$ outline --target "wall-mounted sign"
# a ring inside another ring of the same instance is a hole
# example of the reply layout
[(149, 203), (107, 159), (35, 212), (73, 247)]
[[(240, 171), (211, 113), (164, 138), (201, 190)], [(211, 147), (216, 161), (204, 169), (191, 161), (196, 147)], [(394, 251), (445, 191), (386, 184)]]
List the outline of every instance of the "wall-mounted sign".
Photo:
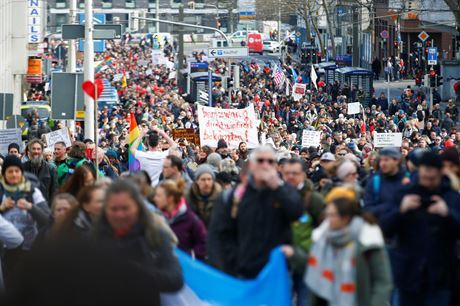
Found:
[(28, 0), (28, 42), (31, 43), (38, 43), (42, 41), (42, 24), (41, 20), (42, 16), (42, 9), (41, 2), (44, 0)]

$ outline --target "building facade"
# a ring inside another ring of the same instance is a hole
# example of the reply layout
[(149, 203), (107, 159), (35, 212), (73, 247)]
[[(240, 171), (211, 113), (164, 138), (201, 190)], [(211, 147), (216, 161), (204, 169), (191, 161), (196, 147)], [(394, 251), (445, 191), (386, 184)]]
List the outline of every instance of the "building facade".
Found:
[[(233, 32), (237, 14), (236, 1), (231, 0), (221, 1), (213, 1), (197, 0), (193, 1), (181, 0), (93, 0), (94, 14), (105, 14), (105, 19), (107, 24), (122, 24), (125, 29), (131, 32), (168, 32), (172, 33), (175, 30), (172, 25), (160, 24), (160, 30), (155, 29), (155, 22), (146, 22), (133, 19), (130, 17), (155, 17), (157, 8), (159, 8), (159, 13), (160, 19), (175, 21), (179, 21), (179, 6), (184, 4), (184, 22), (194, 24), (212, 27), (218, 27), (225, 32)], [(47, 30), (48, 34), (57, 33), (61, 32), (61, 25), (68, 23), (69, 0), (48, 0), (48, 25)], [(83, 13), (85, 0), (77, 0), (77, 8)], [(200, 33), (200, 30), (193, 30), (196, 32)]]

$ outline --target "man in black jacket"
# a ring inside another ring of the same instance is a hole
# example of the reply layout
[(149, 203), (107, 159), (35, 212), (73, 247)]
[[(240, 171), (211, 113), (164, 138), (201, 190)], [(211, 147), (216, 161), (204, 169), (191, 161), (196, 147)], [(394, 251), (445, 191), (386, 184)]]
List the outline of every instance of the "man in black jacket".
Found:
[(234, 189), (224, 192), (220, 200), (213, 210), (209, 231), (208, 246), (209, 261), (220, 269), (230, 274), (245, 278), (255, 278), (268, 261), (271, 250), (280, 245), (292, 243), (291, 223), (299, 218), (303, 212), (303, 207), (301, 199), (295, 188), (283, 182), (276, 171), (276, 154), (271, 146), (263, 146), (254, 150), (250, 157), (248, 178), (243, 178), (243, 182)]
[(54, 167), (43, 159), (43, 152), (44, 146), (42, 142), (37, 139), (32, 139), (28, 144), (29, 160), (24, 163), (24, 170), (33, 174), (39, 179), (40, 183), (39, 188), (49, 205), (55, 191), (57, 187), (57, 175), (55, 167)]

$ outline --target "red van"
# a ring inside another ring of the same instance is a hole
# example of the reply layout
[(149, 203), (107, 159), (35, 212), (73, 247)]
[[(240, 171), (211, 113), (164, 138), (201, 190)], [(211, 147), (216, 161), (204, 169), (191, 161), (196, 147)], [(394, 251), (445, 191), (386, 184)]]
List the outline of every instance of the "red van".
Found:
[(247, 47), (249, 48), (249, 52), (252, 53), (258, 53), (262, 55), (263, 53), (263, 44), (262, 35), (259, 33), (248, 33), (247, 36)]

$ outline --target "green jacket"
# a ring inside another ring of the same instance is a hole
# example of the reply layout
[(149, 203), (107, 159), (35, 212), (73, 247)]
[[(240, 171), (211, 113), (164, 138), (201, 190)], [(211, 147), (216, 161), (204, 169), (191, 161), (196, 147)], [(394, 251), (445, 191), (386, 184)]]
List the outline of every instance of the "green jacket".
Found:
[(84, 159), (68, 158), (66, 162), (60, 165), (57, 169), (58, 185), (61, 186), (66, 182), (68, 178), (72, 175), (76, 168), (82, 165), (87, 164), (89, 163), (87, 159), (83, 158)]
[(308, 253), (312, 242), (311, 239), (312, 230), (319, 225), (322, 219), (322, 215), (325, 205), (322, 195), (314, 190), (314, 186), (312, 182), (308, 180), (306, 180), (301, 190), (299, 191), (304, 203), (304, 214), (292, 224), (294, 246), (299, 248)]

